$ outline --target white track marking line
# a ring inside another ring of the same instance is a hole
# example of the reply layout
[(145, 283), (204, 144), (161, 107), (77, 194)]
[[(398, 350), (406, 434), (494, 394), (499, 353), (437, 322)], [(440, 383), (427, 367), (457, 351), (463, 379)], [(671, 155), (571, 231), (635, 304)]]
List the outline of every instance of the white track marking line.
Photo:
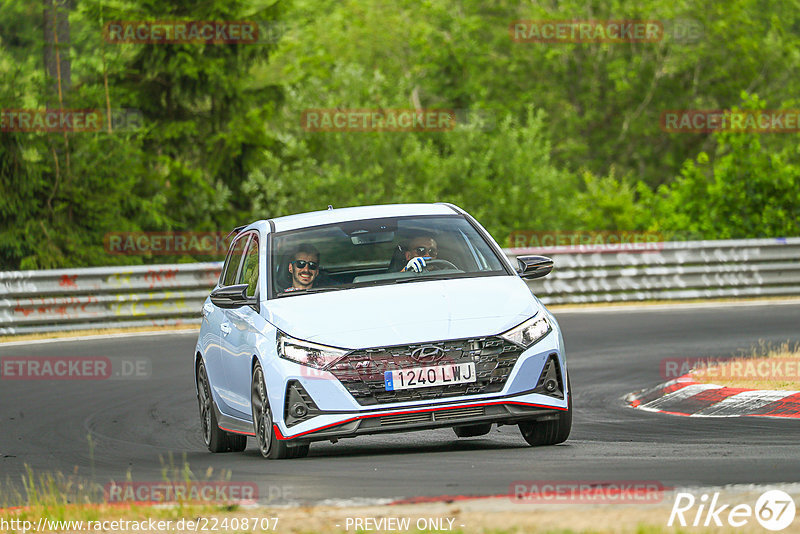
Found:
[(639, 407), (652, 410), (657, 410), (662, 405), (674, 401), (683, 400), (693, 396), (704, 391), (712, 389), (720, 389), (722, 386), (711, 384), (692, 384), (668, 394)]

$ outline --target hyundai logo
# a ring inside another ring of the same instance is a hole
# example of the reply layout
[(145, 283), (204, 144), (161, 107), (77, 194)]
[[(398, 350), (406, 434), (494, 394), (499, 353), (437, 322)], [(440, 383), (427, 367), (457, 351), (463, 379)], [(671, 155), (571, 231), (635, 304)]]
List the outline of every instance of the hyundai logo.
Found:
[(430, 345), (426, 345), (415, 349), (411, 353), (411, 358), (416, 361), (422, 363), (430, 363), (437, 362), (445, 356), (445, 351), (440, 347)]

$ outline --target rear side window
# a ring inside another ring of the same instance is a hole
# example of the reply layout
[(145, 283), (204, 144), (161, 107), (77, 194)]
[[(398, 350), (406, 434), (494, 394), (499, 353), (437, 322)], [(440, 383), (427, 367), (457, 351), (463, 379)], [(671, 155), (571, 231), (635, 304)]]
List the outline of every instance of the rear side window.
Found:
[(223, 272), (222, 283), (223, 286), (229, 286), (234, 284), (238, 270), (249, 235), (244, 235), (235, 240), (226, 260)]
[(259, 262), (258, 257), (259, 242), (258, 237), (254, 234), (252, 239), (251, 239), (244, 257), (244, 262), (238, 278), (237, 277), (236, 284), (248, 284), (246, 296), (254, 296), (257, 288), (258, 280)]

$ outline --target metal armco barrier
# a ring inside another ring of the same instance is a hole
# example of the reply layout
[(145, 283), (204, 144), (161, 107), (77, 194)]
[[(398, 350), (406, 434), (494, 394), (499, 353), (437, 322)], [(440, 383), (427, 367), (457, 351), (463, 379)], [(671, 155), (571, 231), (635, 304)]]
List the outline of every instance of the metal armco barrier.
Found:
[(0, 272), (0, 334), (14, 334), (78, 329), (199, 323), (199, 309), (220, 275), (221, 263), (207, 263), (112, 267), (34, 271)]
[[(553, 258), (556, 268), (547, 278), (528, 282), (533, 291), (545, 304), (558, 304), (767, 296), (800, 296), (800, 238), (772, 239), (646, 243), (625, 246), (595, 245), (531, 249), (509, 249), (505, 251), (514, 264), (516, 255), (539, 254)], [(161, 325), (197, 324), (202, 303), (219, 277), (221, 263), (206, 263), (9, 272), (0, 272), (0, 335), (97, 328)]]
[[(510, 249), (505, 251), (512, 261), (517, 255), (541, 254), (553, 258), (555, 266), (553, 272), (545, 278), (528, 282), (534, 292), (545, 304), (564, 304), (583, 303), (769, 296), (800, 296), (800, 238), (776, 238), (770, 239), (645, 243), (629, 245), (629, 250), (617, 252), (613, 245), (558, 247), (547, 249)], [(627, 248), (620, 244), (616, 249)]]

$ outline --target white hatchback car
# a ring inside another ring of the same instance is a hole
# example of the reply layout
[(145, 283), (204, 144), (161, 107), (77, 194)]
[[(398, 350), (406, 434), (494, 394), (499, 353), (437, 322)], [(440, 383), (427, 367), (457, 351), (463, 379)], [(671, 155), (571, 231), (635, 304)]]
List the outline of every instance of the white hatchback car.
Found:
[(566, 441), (571, 429), (572, 403), (562, 336), (555, 318), (532, 293), (523, 279), (546, 276), (553, 268), (552, 260), (539, 256), (519, 257), (515, 268), (487, 232), (469, 214), (450, 204), (406, 204), (334, 209), (259, 221), (237, 229), (218, 283), (203, 306), (203, 321), (193, 360), (204, 440), (212, 452), (245, 450), (248, 436), (254, 436), (264, 457), (275, 459), (306, 456), (310, 442), (378, 433), (452, 427), (459, 438), (488, 434), (492, 425), (517, 424), (529, 445), (548, 445)]

